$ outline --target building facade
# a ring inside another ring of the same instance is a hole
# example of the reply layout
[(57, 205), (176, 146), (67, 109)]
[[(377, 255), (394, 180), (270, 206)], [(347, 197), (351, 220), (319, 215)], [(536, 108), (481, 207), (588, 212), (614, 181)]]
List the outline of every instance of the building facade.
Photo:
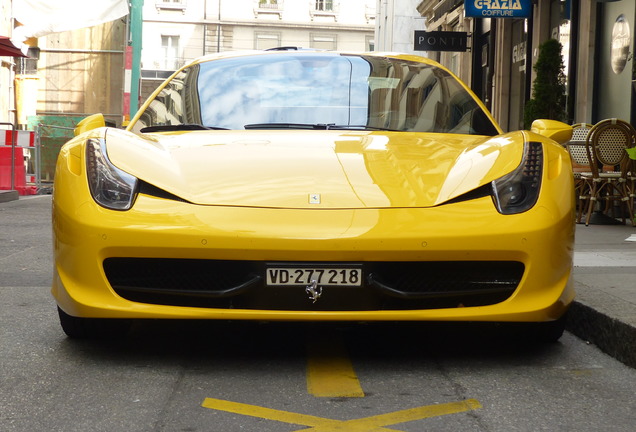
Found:
[(424, 53), (415, 50), (414, 43), (414, 32), (420, 30), (425, 30), (425, 19), (417, 12), (417, 5), (422, 0), (377, 0), (376, 8), (375, 33), (375, 50), (385, 52), (397, 52), (423, 55)]
[[(15, 58), (6, 56), (0, 56), (0, 123), (9, 123), (14, 124), (16, 120), (15, 115), (14, 82), (15, 72)], [(11, 3), (6, 1), (0, 1), (0, 35), (11, 37), (13, 26)], [(7, 129), (7, 126), (1, 126), (0, 129)]]
[(634, 107), (634, 69), (633, 65), (634, 25), (636, 15), (635, 0), (622, 0), (607, 2), (592, 0), (537, 0), (528, 4), (532, 11), (528, 18), (466, 18), (464, 0), (424, 0), (418, 4), (418, 10), (427, 20), (427, 31), (461, 31), (470, 33), (470, 50), (465, 52), (428, 53), (433, 57), (457, 73), (487, 104), (505, 131), (523, 128), (523, 112), (526, 101), (530, 98), (534, 75), (533, 66), (537, 59), (539, 44), (550, 38), (558, 39), (563, 47), (562, 53), (567, 80), (568, 122), (573, 123), (583, 122), (594, 123), (605, 118), (617, 117), (634, 123), (636, 119)]
[(374, 51), (374, 35), (376, 8), (375, 0), (207, 0), (203, 1), (181, 0), (145, 0), (143, 8), (143, 47), (141, 61), (141, 84), (140, 99), (145, 99), (161, 81), (186, 62), (207, 54), (225, 51), (263, 49), (286, 46), (335, 50)]

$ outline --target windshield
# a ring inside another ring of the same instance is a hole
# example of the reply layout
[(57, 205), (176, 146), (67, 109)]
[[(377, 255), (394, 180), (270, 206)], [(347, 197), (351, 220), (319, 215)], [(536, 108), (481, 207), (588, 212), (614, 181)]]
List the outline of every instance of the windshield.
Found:
[(278, 53), (207, 61), (185, 69), (172, 79), (149, 105), (134, 126), (135, 131), (150, 126), (190, 125), (194, 124), (213, 128), (240, 129), (279, 124), (292, 125), (333, 125), (404, 131), (458, 133), (466, 134), (497, 135), (497, 129), (469, 93), (448, 73), (434, 66), (422, 63), (391, 58), (359, 55), (343, 55), (332, 53)]

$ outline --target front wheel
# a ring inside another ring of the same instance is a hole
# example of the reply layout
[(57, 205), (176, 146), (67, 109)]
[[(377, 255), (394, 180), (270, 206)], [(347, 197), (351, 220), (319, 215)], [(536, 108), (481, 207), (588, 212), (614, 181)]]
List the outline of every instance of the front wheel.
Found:
[(83, 318), (71, 316), (67, 314), (58, 307), (58, 313), (62, 329), (68, 337), (76, 339), (88, 339), (92, 338), (109, 339), (119, 338), (126, 335), (132, 324), (132, 320), (122, 319)]

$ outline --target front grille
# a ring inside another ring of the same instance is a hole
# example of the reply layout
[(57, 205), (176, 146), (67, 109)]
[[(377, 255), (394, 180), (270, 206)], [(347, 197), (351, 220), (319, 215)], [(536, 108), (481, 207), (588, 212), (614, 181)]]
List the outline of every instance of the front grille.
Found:
[[(398, 310), (467, 307), (495, 304), (506, 300), (516, 289), (524, 273), (524, 264), (514, 261), (382, 262), (349, 263), (363, 268), (364, 281), (361, 287), (325, 286), (321, 297), (314, 304), (302, 286), (266, 286), (264, 276), (268, 263), (252, 261), (134, 258), (109, 258), (104, 261), (104, 270), (110, 284), (117, 294), (126, 299), (136, 302), (165, 305), (243, 309), (329, 311)], [(319, 267), (348, 264), (310, 263), (296, 263)]]

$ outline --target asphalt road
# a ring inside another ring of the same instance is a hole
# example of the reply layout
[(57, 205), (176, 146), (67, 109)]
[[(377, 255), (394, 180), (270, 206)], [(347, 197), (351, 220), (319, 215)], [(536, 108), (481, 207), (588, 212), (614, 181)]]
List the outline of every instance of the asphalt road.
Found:
[(136, 323), (129, 337), (121, 341), (74, 341), (66, 338), (58, 324), (55, 307), (49, 292), (51, 275), (50, 196), (37, 196), (0, 204), (0, 431), (337, 431), (633, 431), (636, 420), (636, 372), (567, 332), (556, 344), (530, 345), (489, 327), (458, 325), (314, 325), (181, 321)]

